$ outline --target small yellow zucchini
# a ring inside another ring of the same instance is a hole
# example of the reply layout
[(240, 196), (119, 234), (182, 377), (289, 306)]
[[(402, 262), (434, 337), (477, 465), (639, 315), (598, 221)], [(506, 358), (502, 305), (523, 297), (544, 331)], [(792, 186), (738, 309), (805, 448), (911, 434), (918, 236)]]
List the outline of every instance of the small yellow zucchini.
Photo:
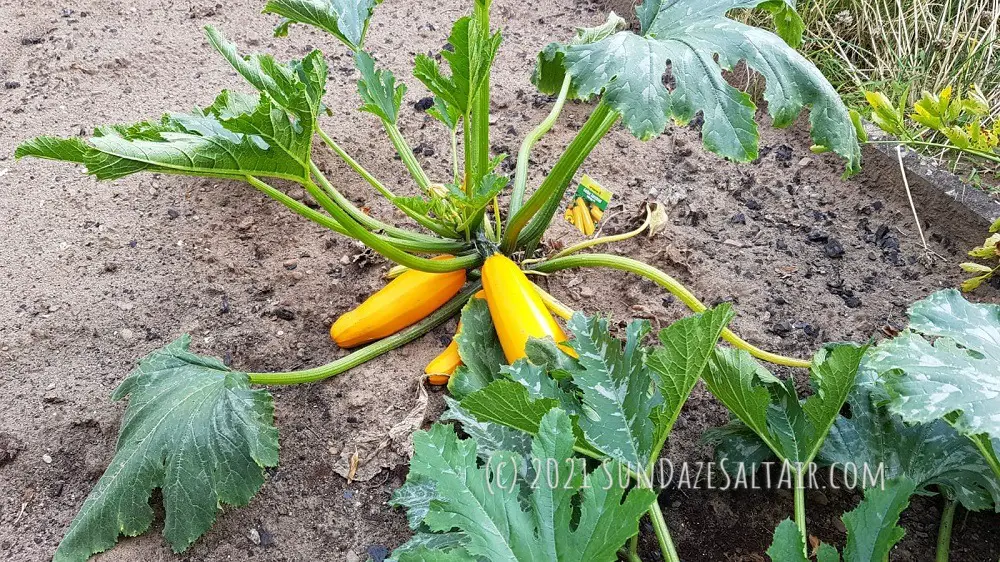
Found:
[[(371, 296), (356, 308), (340, 316), (330, 328), (331, 337), (341, 348), (350, 348), (389, 336), (421, 320), (436, 310), (457, 294), (466, 281), (466, 272), (462, 270), (444, 273), (429, 273), (409, 269)], [(454, 256), (444, 255), (432, 258), (438, 260), (450, 259)]]

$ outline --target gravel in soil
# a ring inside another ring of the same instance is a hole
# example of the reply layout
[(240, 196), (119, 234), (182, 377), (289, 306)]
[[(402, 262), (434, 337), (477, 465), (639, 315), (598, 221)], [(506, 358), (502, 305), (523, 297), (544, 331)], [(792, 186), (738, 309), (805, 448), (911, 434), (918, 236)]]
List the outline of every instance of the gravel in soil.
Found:
[[(373, 120), (357, 113), (351, 59), (332, 39), (298, 25), (287, 40), (271, 37), (273, 18), (259, 15), (259, 3), (227, 4), (96, 1), (32, 6), (0, 0), (0, 19), (8, 23), (0, 37), (0, 209), (0, 285), (0, 529), (0, 552), (10, 560), (47, 560), (112, 455), (123, 407), (107, 398), (140, 357), (188, 331), (195, 349), (249, 371), (286, 370), (319, 365), (343, 355), (326, 336), (331, 321), (382, 284), (386, 261), (284, 210), (244, 184), (144, 174), (101, 185), (65, 164), (11, 159), (17, 142), (38, 134), (85, 135), (97, 124), (135, 121), (208, 103), (222, 87), (241, 87), (238, 77), (206, 44), (200, 27), (215, 23), (240, 45), (289, 59), (323, 47), (332, 70), (325, 128), (397, 193), (414, 192)], [(732, 302), (739, 313), (734, 329), (764, 349), (805, 356), (825, 340), (862, 340), (903, 325), (906, 304), (962, 279), (954, 264), (976, 236), (950, 217), (923, 216), (932, 249), (948, 260), (925, 265), (905, 198), (882, 189), (877, 166), (849, 181), (840, 180), (841, 164), (835, 157), (811, 155), (801, 126), (784, 132), (762, 127), (760, 160), (737, 166), (702, 151), (697, 128), (678, 129), (645, 144), (616, 128), (583, 168), (618, 194), (604, 230), (627, 229), (647, 198), (668, 204), (671, 224), (658, 238), (633, 240), (612, 249), (655, 264), (679, 278), (707, 303)], [(360, 560), (399, 545), (409, 535), (404, 516), (384, 504), (406, 475), (405, 455), (387, 452), (368, 463), (367, 479), (349, 482), (342, 475), (353, 452), (407, 417), (414, 404), (414, 380), (455, 328), (454, 320), (418, 342), (323, 384), (275, 389), (282, 462), (249, 507), (223, 510), (215, 527), (185, 555), (193, 560)], [(595, 4), (496, 1), (494, 20), (505, 34), (494, 80), (494, 147), (513, 154), (525, 134), (547, 113), (552, 100), (536, 94), (528, 79), (536, 52), (553, 38), (570, 38), (573, 26), (604, 21)], [(762, 491), (718, 492), (670, 489), (661, 498), (682, 557), (686, 561), (761, 560), (776, 523), (791, 514), (791, 494)], [(436, 11), (406, 2), (385, 2), (372, 25), (368, 44), (381, 62), (409, 84), (402, 117), (404, 133), (434, 178), (448, 175), (448, 139), (425, 113), (427, 93), (409, 73), (414, 55), (442, 48), (452, 19), (465, 11), (466, 2), (445, 0)], [(620, 320), (642, 316), (661, 326), (688, 312), (650, 282), (621, 273), (586, 269), (549, 277), (548, 289), (576, 307)], [(698, 442), (703, 429), (726, 423), (725, 410), (699, 385), (687, 406), (664, 453), (671, 461), (708, 461), (712, 452)], [(952, 559), (961, 562), (995, 560), (1000, 554), (996, 514), (971, 514), (957, 519)], [(939, 500), (919, 497), (902, 521), (908, 532), (892, 559), (926, 561), (933, 551)], [(837, 518), (859, 500), (856, 494), (827, 490), (809, 505), (810, 532), (826, 542), (842, 543), (844, 531)], [(573, 103), (534, 152), (533, 186), (587, 117), (588, 106)], [(406, 223), (332, 155), (322, 154), (320, 164), (354, 201), (379, 217)], [(160, 534), (162, 509), (154, 493), (158, 519), (151, 534), (123, 541), (101, 560), (174, 560)], [(547, 239), (550, 245), (574, 243), (580, 233), (558, 221)], [(654, 536), (646, 525), (641, 538), (646, 560), (657, 560)], [(431, 391), (428, 421), (442, 408), (441, 391)], [(987, 287), (976, 297), (997, 302), (996, 288)]]

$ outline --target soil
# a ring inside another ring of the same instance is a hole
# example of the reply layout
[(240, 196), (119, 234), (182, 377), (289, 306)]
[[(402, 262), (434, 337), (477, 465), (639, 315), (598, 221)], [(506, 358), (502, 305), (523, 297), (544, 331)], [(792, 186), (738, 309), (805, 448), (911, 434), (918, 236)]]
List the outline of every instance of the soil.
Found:
[[(47, 560), (112, 456), (124, 403), (110, 403), (109, 395), (141, 357), (186, 332), (194, 336), (193, 349), (253, 372), (314, 367), (343, 355), (326, 336), (331, 321), (381, 285), (388, 262), (298, 217), (241, 183), (143, 174), (100, 185), (69, 165), (11, 157), (18, 142), (40, 134), (78, 135), (104, 123), (129, 122), (209, 103), (219, 90), (241, 82), (202, 37), (201, 26), (215, 23), (242, 47), (292, 58), (323, 47), (332, 69), (324, 128), (398, 193), (414, 192), (372, 118), (357, 112), (351, 58), (330, 38), (299, 25), (286, 40), (270, 36), (277, 19), (259, 15), (260, 3), (81, 1), (32, 5), (0, 0), (0, 210), (0, 410), (0, 557), (20, 561)], [(636, 219), (643, 200), (656, 199), (668, 205), (672, 223), (660, 237), (635, 239), (612, 249), (656, 265), (676, 276), (708, 303), (732, 301), (739, 314), (732, 327), (761, 348), (805, 356), (825, 341), (862, 341), (904, 324), (906, 304), (962, 280), (955, 263), (983, 234), (957, 216), (923, 216), (932, 250), (944, 257), (927, 266), (903, 194), (886, 189), (892, 170), (873, 163), (858, 177), (844, 182), (836, 157), (812, 155), (802, 126), (775, 131), (762, 116), (761, 159), (737, 166), (702, 151), (697, 128), (676, 129), (646, 144), (614, 129), (583, 169), (618, 194), (605, 231), (623, 230)], [(364, 464), (357, 481), (346, 481), (347, 460), (356, 450), (365, 453), (414, 407), (417, 376), (455, 329), (454, 320), (419, 341), (324, 383), (275, 390), (282, 463), (248, 507), (223, 509), (214, 528), (182, 556), (173, 556), (161, 536), (161, 506), (152, 533), (123, 540), (100, 560), (375, 560), (408, 538), (405, 517), (384, 503), (406, 477), (405, 455), (392, 446)], [(494, 20), (506, 34), (494, 77), (494, 151), (514, 154), (522, 137), (548, 112), (551, 100), (537, 95), (528, 80), (536, 52), (547, 42), (604, 19), (590, 3), (496, 0)], [(791, 514), (791, 493), (770, 491), (716, 492), (671, 489), (660, 497), (682, 558), (687, 561), (762, 560), (775, 524)], [(403, 131), (434, 178), (448, 174), (447, 138), (415, 104), (428, 95), (409, 72), (414, 55), (442, 48), (451, 21), (467, 9), (467, 1), (442, 0), (435, 11), (413, 2), (387, 2), (378, 9), (367, 46), (409, 86), (402, 115)], [(641, 316), (663, 325), (688, 312), (655, 285), (624, 273), (590, 270), (561, 272), (546, 280), (550, 291), (575, 307), (621, 320)], [(709, 461), (712, 452), (698, 441), (704, 429), (726, 423), (726, 412), (701, 386), (695, 390), (663, 455), (674, 461)], [(957, 516), (952, 561), (979, 562), (1000, 557), (999, 516), (973, 513)], [(918, 498), (901, 521), (907, 532), (892, 560), (931, 560), (940, 499)], [(837, 518), (857, 503), (857, 494), (827, 490), (809, 498), (809, 531), (824, 541), (842, 544), (845, 534)], [(533, 186), (587, 117), (588, 106), (569, 103), (560, 121), (534, 152)], [(330, 154), (319, 156), (330, 177), (371, 214), (405, 223)], [(576, 242), (580, 234), (561, 221), (548, 234), (549, 246)], [(643, 524), (644, 560), (658, 560), (652, 532)], [(431, 389), (428, 423), (441, 408), (443, 391)], [(974, 298), (998, 302), (997, 288), (985, 286)]]

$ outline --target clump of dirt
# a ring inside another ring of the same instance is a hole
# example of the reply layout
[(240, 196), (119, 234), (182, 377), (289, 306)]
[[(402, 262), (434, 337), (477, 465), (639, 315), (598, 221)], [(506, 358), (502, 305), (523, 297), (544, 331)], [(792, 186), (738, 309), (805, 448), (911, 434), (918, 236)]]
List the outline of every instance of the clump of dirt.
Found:
[[(140, 357), (188, 331), (195, 350), (249, 371), (290, 370), (323, 364), (343, 355), (326, 336), (331, 321), (382, 284), (387, 262), (283, 209), (248, 186), (225, 181), (143, 174), (100, 185), (67, 165), (30, 160), (14, 163), (10, 155), (19, 141), (39, 134), (86, 135), (95, 125), (155, 118), (160, 112), (207, 105), (221, 88), (242, 88), (238, 77), (205, 43), (200, 27), (212, 22), (245, 49), (272, 52), (282, 59), (298, 58), (313, 47), (323, 48), (332, 69), (324, 128), (397, 193), (416, 193), (373, 119), (356, 112), (352, 58), (333, 39), (298, 25), (285, 40), (270, 36), (275, 19), (258, 15), (259, 6), (139, 1), (27, 7), (5, 3), (0, 66), (0, 168), (1, 244), (0, 397), (0, 459), (0, 551), (11, 560), (47, 560), (113, 454), (123, 405), (107, 399)], [(640, 258), (677, 276), (707, 303), (732, 302), (739, 314), (732, 328), (759, 346), (803, 357), (830, 339), (862, 341), (903, 324), (906, 304), (961, 280), (953, 264), (965, 249), (961, 222), (946, 216), (924, 216), (933, 249), (947, 260), (925, 265), (904, 196), (884, 189), (876, 167), (844, 182), (837, 158), (812, 156), (802, 124), (784, 132), (762, 126), (761, 159), (749, 165), (730, 164), (702, 151), (697, 128), (675, 129), (645, 144), (616, 128), (583, 168), (617, 194), (604, 229), (626, 229), (646, 199), (668, 203), (671, 224), (658, 239), (636, 239), (608, 250)], [(248, 507), (223, 510), (215, 527), (185, 555), (192, 559), (359, 560), (395, 547), (409, 536), (404, 516), (384, 503), (405, 478), (404, 457), (376, 457), (370, 480), (348, 482), (341, 474), (364, 436), (389, 430), (412, 414), (415, 378), (455, 330), (453, 321), (417, 342), (322, 384), (275, 389), (282, 463)], [(505, 34), (494, 79), (494, 150), (513, 154), (525, 134), (548, 112), (550, 100), (536, 94), (529, 81), (535, 53), (553, 38), (569, 38), (573, 26), (603, 22), (603, 13), (588, 3), (496, 0), (494, 20)], [(791, 495), (764, 491), (718, 492), (670, 489), (661, 498), (683, 560), (761, 560), (776, 523), (791, 514)], [(451, 21), (468, 8), (461, 0), (446, 0), (435, 11), (407, 2), (384, 2), (373, 21), (367, 46), (408, 85), (401, 127), (433, 178), (449, 174), (447, 135), (417, 106), (428, 94), (409, 72), (414, 55), (443, 48)], [(665, 325), (688, 311), (656, 286), (620, 272), (588, 270), (562, 272), (547, 279), (548, 289), (573, 306), (621, 321), (640, 316)], [(727, 422), (726, 411), (700, 386), (687, 405), (664, 454), (674, 461), (709, 461), (711, 452), (698, 441), (703, 430)], [(995, 560), (1000, 553), (995, 514), (972, 514), (957, 521), (952, 560)], [(926, 560), (933, 550), (938, 499), (923, 498), (903, 518), (908, 531), (893, 560)], [(824, 541), (841, 544), (845, 535), (838, 516), (856, 504), (857, 495), (826, 490), (809, 503), (810, 531)], [(530, 186), (535, 186), (589, 113), (588, 105), (572, 103), (534, 153)], [(354, 201), (381, 218), (406, 222), (333, 156), (322, 154), (320, 164)], [(162, 512), (152, 533), (121, 541), (103, 560), (174, 559), (161, 536)], [(567, 224), (557, 223), (546, 239), (552, 245), (576, 242), (581, 235)], [(441, 410), (441, 390), (430, 392), (428, 420)], [(652, 531), (643, 529), (647, 560), (657, 560)], [(986, 288), (979, 296), (996, 301), (996, 289)]]

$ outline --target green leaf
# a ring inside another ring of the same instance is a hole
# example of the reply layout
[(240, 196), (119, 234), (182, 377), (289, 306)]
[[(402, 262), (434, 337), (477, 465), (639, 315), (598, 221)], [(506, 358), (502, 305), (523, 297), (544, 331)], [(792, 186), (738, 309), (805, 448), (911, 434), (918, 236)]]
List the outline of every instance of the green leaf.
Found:
[(355, 64), (362, 75), (358, 82), (358, 92), (365, 104), (359, 110), (371, 113), (383, 120), (393, 124), (397, 123), (399, 110), (403, 97), (407, 89), (402, 83), (397, 86), (395, 77), (391, 72), (375, 68), (375, 61), (366, 51), (358, 51), (355, 55)]
[(469, 412), (462, 408), (460, 402), (449, 396), (444, 396), (448, 408), (441, 416), (440, 421), (455, 421), (460, 423), (465, 434), (476, 439), (481, 459), (485, 461), (493, 454), (499, 451), (505, 451), (514, 452), (526, 457), (530, 451), (530, 436), (523, 432), (499, 424), (478, 420)]
[(526, 387), (516, 382), (508, 380), (495, 380), (484, 388), (465, 397), (461, 402), (461, 407), (480, 420), (510, 427), (537, 436), (542, 417), (550, 410), (558, 406), (558, 401), (550, 398), (532, 399)]
[(927, 423), (946, 417), (959, 432), (969, 436), (985, 433), (1000, 438), (1000, 379), (996, 376), (1000, 369), (1000, 306), (989, 304), (973, 304), (964, 299), (958, 291), (952, 289), (937, 292), (911, 306), (909, 330), (877, 347), (871, 354), (870, 366), (884, 377), (891, 397), (890, 410), (899, 415), (908, 423)]
[(768, 428), (767, 415), (771, 399), (771, 395), (764, 383), (768, 382), (774, 384), (779, 382), (747, 353), (727, 348), (717, 348), (707, 370), (702, 374), (710, 392), (724, 404), (746, 427), (763, 438), (770, 448), (779, 454), (780, 450), (771, 438), (771, 434)]
[(817, 562), (841, 562), (840, 555), (836, 548), (825, 543), (821, 543), (818, 548), (816, 554), (816, 558)]
[(58, 561), (84, 560), (115, 545), (119, 535), (134, 536), (147, 531), (155, 514), (148, 501), (154, 488), (161, 488), (166, 515), (163, 534), (176, 553), (184, 550), (211, 527), (222, 504), (246, 505), (264, 483), (264, 468), (278, 465), (278, 433), (273, 423), (273, 400), (267, 390), (251, 390), (247, 374), (231, 370), (218, 360), (189, 353), (190, 337), (186, 335), (147, 356), (115, 391), (113, 400), (129, 397), (114, 458), (73, 521), (54, 558)]
[(312, 122), (319, 116), (327, 79), (328, 69), (321, 52), (315, 49), (300, 61), (292, 61), (286, 64), (277, 62), (272, 56), (256, 54), (248, 55), (240, 55), (235, 45), (225, 39), (219, 31), (212, 26), (206, 26), (205, 31), (210, 44), (229, 62), (238, 73), (259, 91), (268, 95), (278, 107), (282, 107), (301, 121)]
[(845, 562), (867, 562), (887, 559), (890, 550), (904, 536), (905, 531), (896, 525), (901, 513), (908, 505), (915, 488), (914, 482), (905, 477), (886, 481), (884, 488), (873, 487), (866, 489), (864, 499), (857, 508), (841, 517), (847, 529), (848, 538), (843, 555)]
[[(855, 382), (860, 361), (867, 348), (851, 344), (830, 344), (821, 349), (813, 359), (810, 371), (810, 379), (814, 393), (802, 402), (797, 397), (793, 381), (781, 382), (757, 363), (748, 353), (742, 350), (717, 349), (704, 378), (711, 392), (748, 428), (752, 431), (783, 461), (807, 463), (814, 459)], [(737, 438), (741, 442), (727, 447), (730, 453), (748, 452), (755, 459), (762, 458), (761, 453), (746, 441), (747, 433), (737, 426), (728, 431), (711, 434), (709, 438), (718, 443)]]
[(599, 450), (636, 471), (643, 471), (653, 451), (654, 425), (651, 420), (654, 404), (649, 393), (651, 382), (649, 371), (645, 366), (645, 349), (640, 346), (641, 340), (650, 329), (647, 321), (632, 321), (626, 329), (627, 338), (625, 344), (610, 335), (606, 320), (599, 318), (588, 318), (576, 312), (567, 325), (576, 337), (569, 342), (578, 354), (579, 370), (573, 373), (573, 382), (581, 389), (586, 413), (579, 418), (579, 424), (589, 442)]
[(993, 222), (989, 228), (989, 232), (991, 233), (995, 233), (1000, 232), (1000, 217)]
[(471, 298), (463, 309), (462, 314), (463, 329), (455, 338), (459, 348), (459, 352), (462, 362), (448, 382), (448, 388), (452, 395), (459, 400), (472, 393), (482, 389), (499, 378), (501, 366), (505, 364), (506, 360), (494, 327), (487, 303), (485, 299)]
[(459, 109), (448, 104), (438, 96), (434, 96), (434, 105), (426, 112), (439, 121), (452, 131), (456, 130), (460, 123), (462, 116), (459, 112)]
[[(991, 508), (1000, 501), (1000, 486), (975, 447), (945, 422), (940, 420), (916, 425), (905, 424), (900, 417), (891, 413), (885, 405), (890, 397), (878, 382), (877, 373), (866, 363), (862, 364), (857, 383), (848, 400), (851, 416), (837, 419), (818, 456), (819, 462), (844, 468), (849, 463), (860, 470), (869, 466), (872, 473), (882, 470), (881, 477), (888, 480), (904, 476), (915, 482), (918, 493), (931, 494), (936, 488), (950, 498), (956, 498), (965, 508), (973, 511)], [(861, 477), (858, 481), (864, 485), (876, 483)]]
[(291, 24), (296, 23), (312, 25), (333, 35), (354, 51), (361, 50), (372, 13), (381, 0), (269, 0), (262, 12), (276, 14), (285, 18), (275, 30), (275, 36), (285, 36)]
[(613, 561), (621, 545), (638, 532), (638, 521), (656, 496), (651, 490), (635, 489), (626, 495), (626, 487), (612, 479), (620, 469), (617, 463), (585, 473), (583, 464), (573, 457), (574, 436), (569, 416), (561, 410), (553, 409), (544, 416), (532, 445), (531, 463), (540, 466), (576, 467), (575, 472), (552, 484), (541, 482), (529, 487), (527, 503), (520, 502), (521, 486), (505, 463), (518, 455), (505, 455), (484, 466), (478, 464), (475, 439), (459, 440), (450, 426), (435, 424), (430, 431), (414, 434), (414, 452), (410, 475), (432, 479), (441, 498), (432, 502), (423, 522), (432, 530), (452, 532), (456, 529), (469, 538), (465, 548), (471, 555), (494, 561), (575, 560)]
[(158, 172), (194, 176), (242, 179), (249, 175), (303, 181), (308, 175), (309, 154), (312, 147), (312, 123), (294, 119), (265, 94), (255, 97), (223, 91), (210, 107), (190, 114), (172, 113), (165, 115), (158, 121), (99, 128), (87, 144), (77, 138), (61, 139), (41, 137), (25, 142), (14, 152), (17, 158), (28, 156), (81, 163), (87, 167), (87, 171), (102, 180), (116, 179), (140, 172)]
[(655, 349), (648, 355), (647, 364), (656, 379), (656, 384), (664, 401), (664, 407), (657, 425), (657, 436), (653, 442), (660, 442), (671, 430), (691, 391), (706, 369), (722, 331), (734, 315), (727, 302), (705, 312), (684, 318), (661, 330), (658, 336), (662, 347)]
[[(573, 78), (573, 89), (581, 99), (599, 95), (622, 115), (623, 124), (638, 138), (645, 140), (663, 132), (669, 118), (686, 124), (700, 111), (704, 117), (702, 135), (706, 148), (734, 161), (749, 161), (758, 157), (758, 131), (753, 119), (756, 108), (748, 95), (729, 85), (721, 75), (742, 60), (766, 78), (765, 98), (775, 126), (789, 126), (807, 106), (810, 110), (811, 134), (815, 144), (836, 152), (846, 160), (846, 175), (859, 172), (861, 156), (857, 134), (849, 113), (833, 87), (814, 66), (775, 34), (728, 19), (725, 14), (732, 9), (760, 6), (778, 13), (784, 35), (794, 37), (794, 27), (801, 25), (790, 4), (768, 0), (714, 0), (698, 3), (646, 0), (636, 9), (643, 27), (641, 35), (624, 30), (593, 43), (563, 46), (563, 67)], [(558, 73), (558, 50), (550, 47), (541, 57), (547, 68), (539, 69), (539, 80), (549, 91)], [(664, 78), (669, 61), (673, 89), (668, 90)]]
[[(448, 536), (450, 534), (428, 534), (416, 536), (407, 543), (395, 551), (389, 562), (477, 562), (476, 558), (472, 556), (463, 548), (451, 548), (443, 550), (433, 547), (436, 543), (422, 537), (430, 537)], [(409, 546), (416, 540), (422, 541), (415, 546)]]
[(785, 519), (779, 524), (775, 530), (771, 546), (767, 549), (767, 554), (773, 562), (809, 562), (805, 555), (805, 546), (802, 536), (795, 523), (790, 519)]
[(482, 36), (477, 26), (472, 24), (471, 17), (462, 17), (454, 25), (448, 40), (453, 50), (444, 50), (441, 54), (450, 68), (450, 76), (445, 76), (441, 71), (436, 60), (424, 54), (418, 55), (415, 60), (414, 75), (453, 112), (462, 115), (467, 115), (472, 107), (472, 99), (489, 77), (489, 71), (501, 41), (500, 32), (487, 36)]
[[(566, 73), (565, 62), (566, 46), (571, 45), (582, 45), (600, 41), (628, 27), (627, 21), (611, 11), (605, 23), (599, 26), (590, 28), (577, 28), (574, 38), (566, 45), (560, 43), (550, 43), (539, 53), (537, 63), (531, 79), (533, 84), (543, 93), (550, 95), (557, 95), (561, 90)], [(568, 96), (575, 99), (580, 97), (572, 81)]]

